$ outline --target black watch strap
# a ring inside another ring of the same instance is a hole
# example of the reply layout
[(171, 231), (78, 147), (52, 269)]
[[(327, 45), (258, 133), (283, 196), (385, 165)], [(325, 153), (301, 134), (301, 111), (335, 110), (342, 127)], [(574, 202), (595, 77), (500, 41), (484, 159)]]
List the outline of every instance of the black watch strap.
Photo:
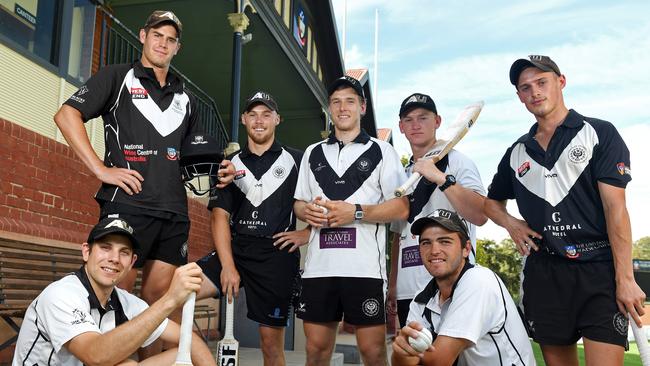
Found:
[(446, 176), (445, 182), (441, 185), (439, 187), (440, 191), (442, 192), (451, 186), (456, 184), (456, 181), (455, 176), (454, 176), (450, 174)]

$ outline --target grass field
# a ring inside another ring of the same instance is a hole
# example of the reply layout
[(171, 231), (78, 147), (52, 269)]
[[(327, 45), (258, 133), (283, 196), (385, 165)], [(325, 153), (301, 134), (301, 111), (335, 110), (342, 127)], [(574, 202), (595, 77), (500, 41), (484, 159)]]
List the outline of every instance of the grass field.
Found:
[[(624, 360), (624, 366), (642, 366), (638, 350), (636, 343), (630, 343), (629, 351), (625, 353)], [(535, 357), (538, 366), (545, 365), (540, 347), (537, 343), (531, 341)], [(584, 355), (584, 351), (583, 346), (579, 344), (578, 347), (578, 353), (580, 365), (585, 365)]]

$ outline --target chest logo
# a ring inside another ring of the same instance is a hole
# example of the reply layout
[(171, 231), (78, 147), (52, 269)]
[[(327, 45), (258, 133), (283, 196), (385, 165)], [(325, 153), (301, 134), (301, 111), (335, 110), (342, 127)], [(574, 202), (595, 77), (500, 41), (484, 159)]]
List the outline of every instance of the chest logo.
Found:
[(587, 158), (587, 152), (585, 147), (581, 145), (577, 145), (572, 147), (571, 147), (568, 152), (568, 156), (569, 160), (570, 161), (575, 164), (579, 164), (584, 162)]
[(372, 165), (371, 161), (367, 158), (363, 157), (361, 157), (357, 163), (357, 166), (358, 170), (365, 172), (369, 170)]
[(525, 161), (517, 170), (518, 174), (519, 177), (523, 177), (530, 169), (531, 166), (529, 161)]
[(133, 99), (147, 99), (148, 97), (148, 93), (146, 89), (137, 87), (132, 87), (130, 90), (132, 100)]
[(276, 178), (280, 179), (284, 177), (286, 173), (286, 171), (284, 167), (280, 166), (277, 166), (273, 168), (273, 176)]

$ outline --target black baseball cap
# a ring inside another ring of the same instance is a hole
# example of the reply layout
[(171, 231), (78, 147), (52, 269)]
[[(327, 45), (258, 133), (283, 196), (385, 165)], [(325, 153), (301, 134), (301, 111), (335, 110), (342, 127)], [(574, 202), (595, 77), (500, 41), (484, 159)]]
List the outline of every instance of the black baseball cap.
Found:
[(535, 67), (543, 71), (548, 72), (554, 72), (560, 77), (561, 73), (557, 65), (550, 57), (541, 55), (529, 55), (527, 59), (519, 59), (515, 61), (512, 65), (510, 69), (509, 75), (511, 83), (516, 86), (518, 82), (520, 74), (522, 73), (524, 69), (531, 67)]
[(125, 236), (130, 240), (133, 249), (140, 247), (139, 244), (134, 235), (134, 230), (124, 219), (115, 217), (107, 217), (101, 220), (100, 220), (98, 224), (94, 226), (88, 236), (87, 243), (91, 244), (100, 239), (110, 234), (117, 234)]
[(253, 93), (250, 97), (246, 99), (244, 111), (247, 112), (254, 106), (258, 104), (263, 104), (272, 110), (278, 112), (278, 108), (277, 104), (272, 96), (268, 93), (260, 90)]
[(428, 95), (420, 93), (415, 93), (403, 100), (399, 112), (399, 117), (401, 118), (412, 110), (416, 108), (423, 108), (433, 112), (437, 114), (437, 109), (435, 104), (432, 98)]
[(453, 232), (457, 232), (461, 234), (461, 238), (469, 239), (469, 235), (467, 227), (463, 220), (459, 217), (457, 213), (443, 209), (437, 209), (427, 216), (420, 218), (413, 223), (411, 227), (411, 233), (414, 235), (421, 235), (422, 231), (432, 223), (437, 224)]
[(161, 10), (156, 10), (148, 17), (144, 25), (144, 29), (148, 29), (156, 26), (164, 22), (168, 22), (176, 28), (177, 32), (177, 37), (180, 38), (182, 30), (182, 24), (178, 17), (171, 11)]
[(330, 85), (328, 89), (328, 96), (330, 96), (343, 85), (350, 87), (360, 96), (365, 99), (365, 95), (361, 83), (356, 79), (352, 77), (346, 75), (339, 78), (334, 81)]

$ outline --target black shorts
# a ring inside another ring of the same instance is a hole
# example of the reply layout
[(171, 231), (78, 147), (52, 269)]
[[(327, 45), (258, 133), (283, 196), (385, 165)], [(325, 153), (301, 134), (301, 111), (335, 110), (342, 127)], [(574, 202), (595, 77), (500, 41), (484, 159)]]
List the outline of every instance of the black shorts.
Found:
[(321, 278), (303, 278), (301, 295), (298, 306), (295, 311), (297, 316), (305, 321), (316, 322), (331, 322), (340, 321), (343, 316), (346, 323), (360, 326), (385, 324), (385, 307), (384, 284), (383, 280), (370, 278), (334, 277), (323, 277)]
[(410, 304), (412, 301), (412, 299), (403, 299), (401, 300), (397, 300), (397, 311), (399, 323), (400, 328), (404, 327), (406, 324), (410, 308)]
[(190, 227), (190, 223), (187, 217), (179, 214), (170, 213), (164, 218), (154, 216), (125, 213), (117, 213), (106, 210), (102, 210), (100, 220), (106, 217), (119, 217), (125, 220), (133, 227), (135, 236), (140, 246), (135, 251), (137, 258), (134, 268), (141, 268), (147, 260), (159, 260), (177, 266), (187, 264), (188, 258), (188, 240)]
[[(267, 326), (282, 327), (287, 325), (289, 309), (296, 279), (298, 275), (300, 256), (298, 251), (290, 253), (285, 249), (281, 251), (275, 247), (272, 239), (243, 237), (234, 237), (232, 248), (235, 265), (241, 280), (240, 284), (246, 289), (247, 317), (254, 321)], [(215, 251), (197, 261), (203, 272), (217, 288), (219, 294), (223, 292), (221, 288), (220, 276), (222, 267)]]
[(528, 257), (523, 271), (524, 275), (523, 288), (524, 292), (523, 301), (525, 318), (530, 334), (535, 341), (543, 345), (570, 345), (576, 343), (581, 336), (591, 340), (627, 347), (627, 336), (628, 324), (627, 317), (618, 311), (615, 295), (616, 291), (614, 267), (612, 262), (574, 262), (545, 253), (537, 252)]

